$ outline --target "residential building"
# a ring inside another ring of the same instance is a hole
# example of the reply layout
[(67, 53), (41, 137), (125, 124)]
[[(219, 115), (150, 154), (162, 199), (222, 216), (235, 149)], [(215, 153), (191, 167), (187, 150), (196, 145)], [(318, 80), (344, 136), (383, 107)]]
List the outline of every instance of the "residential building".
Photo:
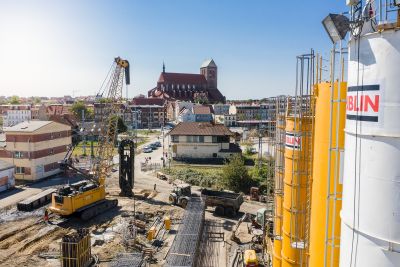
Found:
[(236, 127), (237, 125), (237, 121), (236, 114), (227, 114), (223, 115), (224, 117), (224, 125), (228, 127)]
[(14, 187), (15, 186), (14, 169), (14, 165), (11, 163), (1, 160), (0, 161), (0, 192), (1, 192)]
[[(186, 109), (191, 111), (192, 114), (193, 112), (192, 108), (194, 105), (194, 103), (186, 101), (176, 101), (170, 103), (174, 103), (175, 109), (175, 117), (174, 121), (182, 121), (179, 117), (182, 113), (182, 111)], [(189, 121), (194, 121), (194, 118), (191, 120)]]
[(34, 181), (59, 173), (60, 171), (58, 162), (64, 159), (67, 147), (71, 145), (71, 127), (65, 124), (52, 121), (26, 121), (10, 127), (3, 128), (6, 138), (6, 146), (0, 149), (0, 160), (2, 160), (15, 165), (15, 179)]
[(133, 121), (133, 125), (138, 128), (146, 128), (150, 129), (155, 128), (160, 128), (165, 125), (166, 121), (166, 109), (164, 105), (131, 105), (130, 107), (131, 111), (134, 115)]
[(192, 108), (183, 107), (180, 111), (177, 118), (177, 122), (195, 122), (195, 115), (193, 114), (193, 110)]
[(270, 108), (270, 105), (264, 104), (257, 104), (251, 105), (242, 104), (238, 105), (230, 105), (229, 115), (235, 115), (236, 122), (232, 122), (233, 117), (227, 116), (224, 118), (227, 120), (224, 125), (229, 125), (241, 127), (251, 128), (264, 127), (274, 118), (270, 117), (275, 114), (274, 109)]
[(178, 73), (165, 72), (165, 65), (163, 65), (163, 70), (158, 79), (156, 87), (148, 91), (148, 97), (157, 98), (161, 98), (170, 101), (177, 101), (175, 100), (206, 103), (225, 103), (225, 98), (218, 89), (217, 79), (218, 75), (217, 76), (218, 69), (213, 59), (208, 59), (200, 66), (200, 74)]
[(230, 105), (228, 104), (224, 104), (218, 103), (220, 104), (216, 104), (212, 105), (214, 113), (214, 115), (222, 115), (229, 114)]
[(42, 104), (38, 105), (34, 105), (31, 109), (31, 114), (32, 120), (48, 120), (47, 108), (46, 105)]
[(6, 109), (3, 113), (3, 127), (9, 127), (15, 125), (24, 121), (30, 120), (32, 119), (31, 112), (31, 106), (29, 105), (5, 105)]
[[(96, 122), (102, 122), (103, 119), (109, 115), (105, 113), (109, 113), (111, 108), (111, 104), (106, 102), (97, 102), (93, 104), (94, 120)], [(120, 104), (119, 110), (116, 114), (116, 115), (121, 117), (127, 125), (131, 124), (132, 122), (132, 115), (127, 104)], [(81, 119), (80, 117), (79, 120)]]
[(205, 122), (200, 123), (198, 122), (181, 122), (167, 134), (171, 137), (172, 151), (172, 158), (179, 160), (202, 160), (205, 162), (209, 162), (220, 161), (231, 156), (236, 153), (242, 153), (239, 145), (230, 140), (235, 136), (228, 128), (221, 124), (216, 124)]
[(211, 106), (205, 105), (196, 105), (192, 107), (193, 113), (195, 117), (195, 122), (213, 122), (213, 111)]

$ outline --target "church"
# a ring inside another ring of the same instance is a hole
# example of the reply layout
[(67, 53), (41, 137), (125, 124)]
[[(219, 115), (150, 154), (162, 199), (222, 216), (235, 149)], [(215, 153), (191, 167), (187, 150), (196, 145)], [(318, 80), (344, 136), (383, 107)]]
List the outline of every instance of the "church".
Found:
[(153, 98), (161, 98), (170, 101), (187, 101), (196, 102), (204, 104), (225, 103), (225, 98), (218, 89), (217, 84), (217, 73), (218, 69), (213, 59), (208, 59), (200, 66), (200, 74), (177, 73), (165, 72), (165, 64), (163, 64), (163, 70), (158, 80), (156, 87), (148, 91), (148, 97)]

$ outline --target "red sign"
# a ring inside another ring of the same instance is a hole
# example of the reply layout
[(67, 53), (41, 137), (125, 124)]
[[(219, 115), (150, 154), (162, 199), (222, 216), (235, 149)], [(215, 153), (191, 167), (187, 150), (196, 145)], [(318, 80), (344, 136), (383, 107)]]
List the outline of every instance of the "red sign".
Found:
[(363, 86), (350, 86), (348, 89), (346, 109), (347, 111), (347, 116), (346, 116), (348, 120), (357, 120), (362, 121), (377, 122), (379, 121), (380, 101), (381, 97), (380, 94), (379, 85), (367, 85)]
[(295, 149), (297, 150), (301, 149), (301, 136), (295, 134), (290, 132), (286, 132), (286, 140), (285, 144), (287, 148)]

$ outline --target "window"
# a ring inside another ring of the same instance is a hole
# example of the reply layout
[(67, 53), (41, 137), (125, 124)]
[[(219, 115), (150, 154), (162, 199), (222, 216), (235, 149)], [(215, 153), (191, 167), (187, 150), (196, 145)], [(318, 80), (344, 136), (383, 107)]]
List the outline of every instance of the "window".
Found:
[(173, 135), (172, 137), (171, 135), (171, 141), (175, 143), (179, 143), (179, 136), (177, 136)]
[(19, 151), (15, 151), (14, 154), (14, 158), (23, 158), (23, 152)]
[(186, 139), (187, 143), (193, 143), (194, 142), (193, 137), (195, 136), (187, 136)]
[(15, 169), (15, 173), (18, 174), (24, 174), (25, 172), (25, 168), (23, 167), (16, 167)]
[(217, 143), (218, 141), (217, 140), (217, 136), (212, 136), (212, 143)]
[(204, 136), (199, 136), (199, 143), (204, 143)]

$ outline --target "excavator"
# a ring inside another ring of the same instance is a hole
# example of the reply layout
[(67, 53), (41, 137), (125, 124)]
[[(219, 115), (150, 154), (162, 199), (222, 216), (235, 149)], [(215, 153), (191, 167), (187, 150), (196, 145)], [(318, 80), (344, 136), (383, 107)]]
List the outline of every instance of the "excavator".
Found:
[(128, 61), (117, 57), (114, 60), (110, 75), (101, 95), (106, 98), (107, 102), (103, 109), (103, 115), (100, 122), (102, 126), (99, 135), (95, 156), (92, 160), (89, 172), (84, 172), (74, 167), (71, 158), (73, 147), (70, 148), (64, 159), (60, 164), (60, 169), (71, 169), (82, 175), (84, 179), (76, 183), (64, 186), (52, 195), (52, 201), (49, 212), (63, 216), (68, 216), (77, 213), (82, 220), (88, 220), (109, 209), (116, 207), (118, 203), (117, 199), (111, 200), (106, 199), (105, 181), (113, 167), (114, 146), (117, 134), (117, 127), (118, 117), (114, 115), (119, 113), (122, 102), (122, 92), (124, 81), (125, 80), (126, 85), (130, 84), (129, 65)]

